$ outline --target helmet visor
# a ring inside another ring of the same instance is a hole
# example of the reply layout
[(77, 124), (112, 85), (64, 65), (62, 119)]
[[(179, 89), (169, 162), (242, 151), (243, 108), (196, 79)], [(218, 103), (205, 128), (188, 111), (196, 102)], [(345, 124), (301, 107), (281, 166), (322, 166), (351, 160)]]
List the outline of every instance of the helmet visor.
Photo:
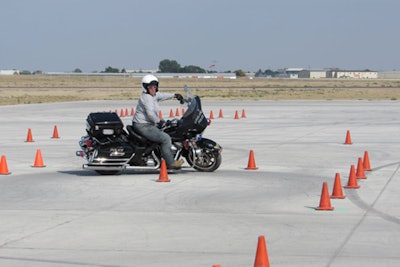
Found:
[(152, 81), (149, 83), (143, 84), (146, 89), (149, 89), (149, 87), (153, 87), (153, 85), (156, 89), (157, 88), (159, 83), (157, 82), (159, 81)]

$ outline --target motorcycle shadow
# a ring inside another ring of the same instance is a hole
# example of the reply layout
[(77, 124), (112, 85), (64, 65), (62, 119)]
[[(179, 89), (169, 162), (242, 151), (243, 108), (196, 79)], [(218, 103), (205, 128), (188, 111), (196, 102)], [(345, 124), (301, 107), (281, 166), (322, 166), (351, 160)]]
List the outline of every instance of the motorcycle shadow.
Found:
[[(114, 174), (100, 174), (95, 171), (89, 170), (65, 170), (61, 171), (58, 171), (59, 173), (76, 176), (87, 177), (94, 176), (105, 176), (103, 177), (116, 176), (137, 175), (158, 175), (160, 174), (160, 170), (124, 170)], [(181, 169), (177, 170), (168, 170), (168, 176), (169, 174), (173, 175), (176, 174), (189, 173), (198, 172), (190, 167), (182, 167)]]

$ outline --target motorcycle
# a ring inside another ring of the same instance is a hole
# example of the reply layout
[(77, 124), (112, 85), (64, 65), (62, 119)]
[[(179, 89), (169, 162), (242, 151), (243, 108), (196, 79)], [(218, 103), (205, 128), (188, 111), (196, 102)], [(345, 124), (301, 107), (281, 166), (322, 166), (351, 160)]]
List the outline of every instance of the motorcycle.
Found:
[[(81, 137), (79, 144), (81, 150), (76, 151), (76, 155), (84, 158), (86, 162), (82, 168), (93, 170), (100, 174), (107, 175), (113, 175), (125, 170), (156, 170), (160, 168), (162, 160), (159, 144), (150, 141), (135, 131), (132, 125), (127, 125), (124, 130), (124, 125), (117, 113), (113, 112), (95, 112), (89, 114), (86, 121), (86, 131), (87, 135)], [(185, 86), (184, 90), (187, 96), (181, 102), (181, 104), (186, 104), (187, 108), (181, 118), (176, 118), (167, 121), (161, 130), (165, 132), (171, 137), (172, 145), (171, 149), (175, 160), (184, 157), (189, 165), (198, 171), (207, 172), (212, 172), (218, 169), (222, 160), (222, 147), (214, 141), (203, 137), (202, 135), (207, 126), (211, 124), (211, 120), (206, 118), (202, 110), (201, 102), (199, 96), (193, 96), (191, 89)]]

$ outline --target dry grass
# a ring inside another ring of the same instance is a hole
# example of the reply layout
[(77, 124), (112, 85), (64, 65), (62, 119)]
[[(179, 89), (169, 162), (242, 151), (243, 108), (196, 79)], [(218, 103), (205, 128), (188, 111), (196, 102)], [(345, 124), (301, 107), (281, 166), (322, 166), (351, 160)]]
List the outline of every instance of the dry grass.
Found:
[[(196, 79), (160, 78), (160, 90), (173, 92), (182, 90), (185, 84), (193, 89), (196, 94), (204, 98), (223, 99), (286, 100), (306, 99), (315, 100), (370, 100), (374, 99), (381, 100), (400, 100), (400, 80), (396, 79), (347, 80), (341, 79), (269, 79), (265, 78), (232, 80), (226, 79)], [(140, 85), (140, 78), (105, 76), (56, 76), (34, 75), (17, 75), (15, 76), (0, 76), (0, 105), (57, 102), (87, 100), (124, 100), (137, 99), (141, 92)]]

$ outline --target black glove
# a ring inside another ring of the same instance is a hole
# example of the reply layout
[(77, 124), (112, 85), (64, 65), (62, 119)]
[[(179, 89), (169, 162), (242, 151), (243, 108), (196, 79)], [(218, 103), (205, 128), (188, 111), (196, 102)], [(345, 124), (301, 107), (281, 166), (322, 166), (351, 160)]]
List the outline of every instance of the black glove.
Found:
[(161, 129), (166, 126), (166, 124), (165, 120), (161, 119), (157, 124), (157, 126), (160, 130)]
[(181, 105), (182, 104), (184, 103), (183, 98), (184, 97), (180, 94), (175, 94), (174, 98), (175, 97), (179, 102), (180, 100)]

